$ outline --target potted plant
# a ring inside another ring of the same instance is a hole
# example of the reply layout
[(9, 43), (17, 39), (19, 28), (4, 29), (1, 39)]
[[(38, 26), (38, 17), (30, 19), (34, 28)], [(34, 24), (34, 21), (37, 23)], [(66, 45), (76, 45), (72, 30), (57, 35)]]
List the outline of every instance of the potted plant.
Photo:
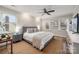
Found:
[(2, 34), (1, 36), (1, 40), (5, 40), (10, 39), (10, 36), (7, 34)]

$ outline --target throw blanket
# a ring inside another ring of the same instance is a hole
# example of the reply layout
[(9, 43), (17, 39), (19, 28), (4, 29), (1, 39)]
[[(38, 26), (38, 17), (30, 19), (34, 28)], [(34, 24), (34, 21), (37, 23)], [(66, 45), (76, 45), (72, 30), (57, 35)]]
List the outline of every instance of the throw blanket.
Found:
[(41, 49), (45, 47), (44, 46), (53, 36), (53, 34), (49, 32), (42, 32), (34, 36), (32, 42), (33, 46), (41, 50)]

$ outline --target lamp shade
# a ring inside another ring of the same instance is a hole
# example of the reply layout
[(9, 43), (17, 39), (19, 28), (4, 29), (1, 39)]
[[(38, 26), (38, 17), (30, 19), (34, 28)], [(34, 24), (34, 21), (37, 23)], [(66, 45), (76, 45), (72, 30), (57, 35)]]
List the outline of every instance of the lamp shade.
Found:
[(21, 27), (20, 26), (16, 26), (16, 32), (21, 33)]

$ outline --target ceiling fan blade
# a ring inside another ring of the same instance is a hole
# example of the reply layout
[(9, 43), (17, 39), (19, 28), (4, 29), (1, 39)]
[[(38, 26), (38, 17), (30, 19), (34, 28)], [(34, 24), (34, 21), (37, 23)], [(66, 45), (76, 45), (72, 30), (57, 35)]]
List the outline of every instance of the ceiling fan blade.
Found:
[(47, 14), (47, 15), (51, 15), (48, 11)]
[(46, 11), (46, 8), (44, 8), (44, 11)]
[(50, 12), (55, 12), (55, 10), (49, 10), (51, 11), (47, 11)]
[(47, 11), (45, 7), (44, 9), (44, 13), (48, 12)]

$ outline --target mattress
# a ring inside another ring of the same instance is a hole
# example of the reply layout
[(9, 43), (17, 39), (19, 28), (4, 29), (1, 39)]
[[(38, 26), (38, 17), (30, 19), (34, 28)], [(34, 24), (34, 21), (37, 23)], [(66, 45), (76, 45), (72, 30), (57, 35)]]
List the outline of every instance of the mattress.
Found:
[(27, 41), (32, 42), (32, 45), (37, 48), (41, 50), (43, 47), (44, 49), (45, 44), (49, 41), (50, 41), (53, 36), (53, 33), (49, 32), (39, 32), (29, 33), (25, 32), (27, 33), (24, 33), (23, 38)]

